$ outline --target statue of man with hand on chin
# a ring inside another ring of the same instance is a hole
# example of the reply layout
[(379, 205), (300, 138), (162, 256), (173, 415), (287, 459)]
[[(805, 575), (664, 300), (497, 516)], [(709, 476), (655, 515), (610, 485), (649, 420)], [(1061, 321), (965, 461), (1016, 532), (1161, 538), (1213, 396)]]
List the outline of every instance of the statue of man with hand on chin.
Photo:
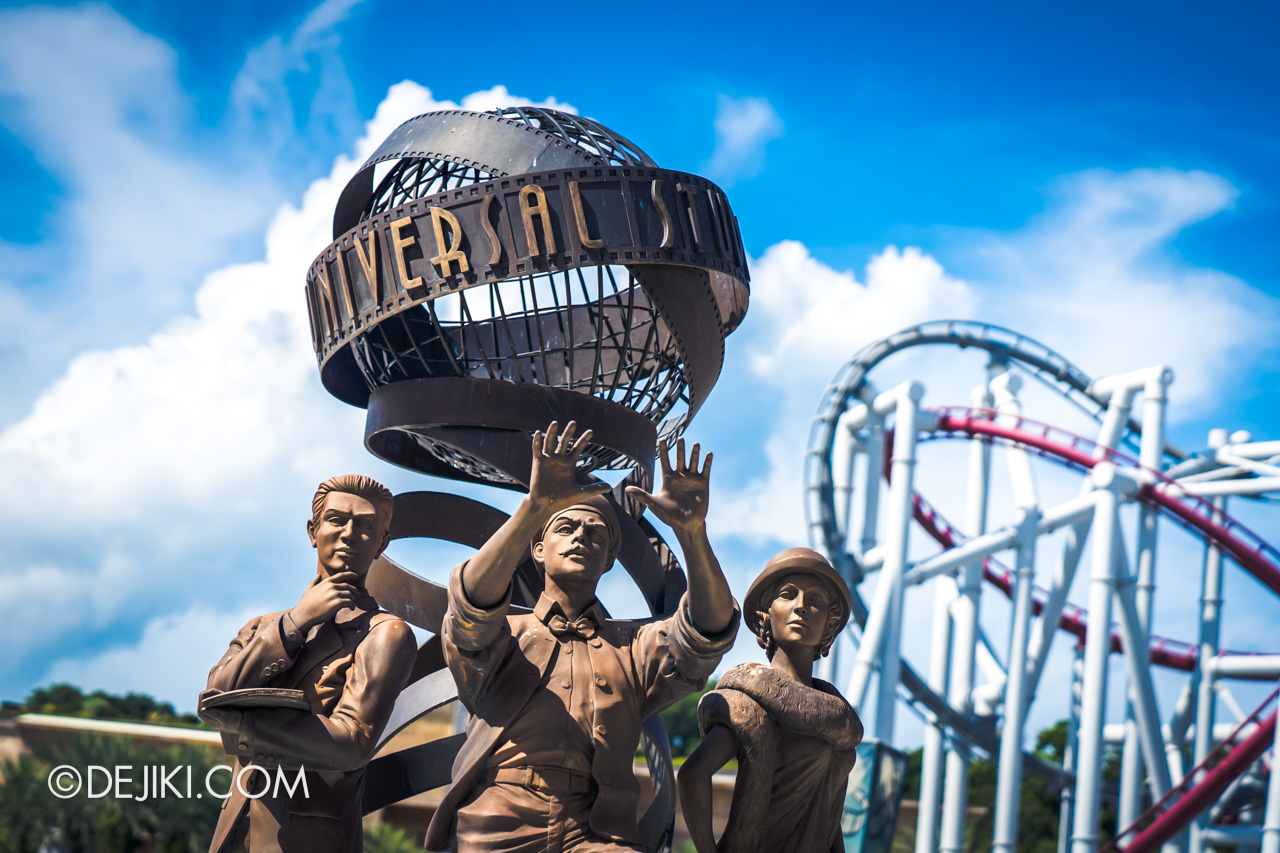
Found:
[[(627, 492), (675, 532), (687, 565), (688, 589), (673, 616), (644, 624), (608, 619), (596, 599), (596, 586), (617, 555), (621, 544), (618, 522), (600, 484), (579, 486), (574, 465), (592, 436), (589, 430), (576, 439), (573, 421), (562, 430), (556, 422), (534, 436), (530, 491), (515, 512), (474, 556), (452, 572), (442, 637), (446, 659), (457, 683), (461, 701), (470, 712), (466, 741), (453, 766), (453, 786), (434, 816), (426, 841), (428, 850), (446, 849), (456, 842), (457, 853), (611, 853), (647, 850), (637, 826), (639, 786), (632, 769), (643, 720), (700, 688), (732, 644), (741, 616), (705, 533), (711, 453), (700, 470), (696, 443), (686, 464), (683, 438), (679, 442), (673, 467), (661, 445), (662, 489), (655, 495), (631, 486)], [(511, 578), (529, 543), (533, 558), (545, 571), (545, 589), (532, 614), (509, 614)]]
[[(316, 492), (306, 530), (317, 553), (316, 574), (293, 609), (257, 617), (244, 626), (208, 677), (208, 689), (201, 694), (200, 717), (223, 733), (225, 750), (237, 759), (235, 777), (214, 834), (209, 853), (356, 852), (363, 848), (361, 804), (365, 770), (401, 690), (408, 681), (418, 648), (407, 623), (380, 608), (363, 584), (371, 565), (389, 541), (393, 499), (389, 490), (367, 476), (347, 475), (324, 481)], [(298, 693), (299, 707), (271, 707), (254, 693), (236, 705), (216, 704), (230, 691), (256, 691), (259, 695)], [(277, 784), (278, 768), (289, 768), (284, 777), (295, 784), (293, 792)], [(305, 785), (297, 785), (297, 769), (304, 769)]]

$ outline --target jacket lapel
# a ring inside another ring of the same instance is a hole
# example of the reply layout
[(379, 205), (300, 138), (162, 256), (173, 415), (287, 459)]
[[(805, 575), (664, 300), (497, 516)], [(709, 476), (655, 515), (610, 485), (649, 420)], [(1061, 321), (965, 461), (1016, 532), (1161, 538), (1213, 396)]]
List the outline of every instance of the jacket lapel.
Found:
[(307, 680), (307, 676), (315, 667), (324, 663), (343, 648), (342, 638), (330, 619), (318, 626), (306, 641), (295, 664), (287, 670), (277, 686), (296, 688)]

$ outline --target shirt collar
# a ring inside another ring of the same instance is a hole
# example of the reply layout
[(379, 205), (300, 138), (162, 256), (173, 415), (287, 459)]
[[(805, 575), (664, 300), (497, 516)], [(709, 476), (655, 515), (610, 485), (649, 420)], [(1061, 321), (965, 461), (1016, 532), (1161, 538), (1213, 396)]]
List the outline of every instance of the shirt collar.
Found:
[[(542, 623), (546, 624), (554, 614), (568, 618), (559, 602), (543, 591), (534, 609), (534, 614)], [(598, 600), (593, 600), (590, 606), (581, 615), (587, 617), (598, 627), (603, 626), (608, 617)]]
[(369, 615), (378, 611), (379, 605), (372, 595), (365, 591), (351, 603), (351, 605), (338, 611), (334, 617), (334, 623), (345, 628), (349, 623), (365, 618)]

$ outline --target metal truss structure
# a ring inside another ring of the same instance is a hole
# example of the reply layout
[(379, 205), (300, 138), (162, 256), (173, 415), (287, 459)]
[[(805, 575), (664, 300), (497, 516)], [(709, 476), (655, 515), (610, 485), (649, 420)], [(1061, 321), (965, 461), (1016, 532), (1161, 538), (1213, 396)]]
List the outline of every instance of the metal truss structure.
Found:
[[(1098, 849), (1199, 851), (1224, 846), (1280, 853), (1280, 774), (1269, 773), (1277, 735), (1274, 691), (1250, 714), (1240, 708), (1229, 688), (1239, 680), (1274, 681), (1280, 674), (1280, 654), (1238, 653), (1221, 648), (1224, 573), (1233, 564), (1258, 581), (1249, 585), (1265, 602), (1280, 591), (1280, 552), (1231, 516), (1229, 503), (1264, 501), (1280, 490), (1280, 443), (1214, 429), (1206, 449), (1188, 454), (1165, 440), (1165, 411), (1172, 372), (1162, 366), (1093, 380), (1052, 350), (1016, 333), (975, 322), (935, 322), (905, 330), (860, 350), (827, 387), (812, 429), (806, 460), (806, 509), (813, 546), (824, 549), (854, 590), (856, 654), (827, 660), (827, 676), (840, 682), (849, 701), (871, 720), (867, 733), (891, 744), (900, 701), (926, 722), (915, 851), (963, 850), (970, 759), (983, 756), (998, 764), (993, 850), (1018, 850), (1020, 794), (1025, 775), (1040, 776), (1061, 792), (1059, 851), (1090, 853)], [(923, 384), (911, 380), (881, 392), (871, 380), (896, 353), (930, 347), (984, 351), (990, 356), (968, 407), (928, 407)], [(1061, 766), (1026, 750), (1026, 721), (1045, 685), (1054, 644), (1069, 646), (1071, 691), (1055, 714), (1068, 720), (1068, 743)], [(953, 526), (919, 491), (918, 447), (942, 439), (968, 445), (962, 520)], [(1095, 424), (1091, 437), (1077, 435), (1023, 416), (1024, 379), (1037, 380)], [(932, 587), (933, 605), (927, 669), (920, 673), (902, 654), (907, 594)], [(1189, 602), (1199, 594), (1199, 634), (1192, 643), (1152, 634), (1156, 603)], [(1043, 506), (1033, 471), (1045, 464), (1078, 473), (1078, 492), (1067, 500)], [(1187, 531), (1203, 551), (1197, 573), (1168, 540), (1178, 530)], [(1160, 709), (1159, 669), (1184, 674), (1177, 699)], [(1099, 814), (1104, 797), (1116, 799), (1117, 833), (1103, 846)], [(1108, 746), (1121, 750), (1119, 783), (1103, 782)], [(1087, 570), (1087, 610), (1068, 600), (1073, 582)], [(1126, 698), (1123, 719), (1107, 719), (1107, 698), (1119, 689)], [(1008, 648), (999, 651), (989, 637), (1007, 628)], [(993, 467), (1008, 469), (1008, 487), (993, 483)], [(1112, 655), (1124, 658), (1123, 676), (1108, 671)], [(992, 587), (1011, 603), (992, 601)], [(1237, 719), (1225, 722), (1220, 704)]]

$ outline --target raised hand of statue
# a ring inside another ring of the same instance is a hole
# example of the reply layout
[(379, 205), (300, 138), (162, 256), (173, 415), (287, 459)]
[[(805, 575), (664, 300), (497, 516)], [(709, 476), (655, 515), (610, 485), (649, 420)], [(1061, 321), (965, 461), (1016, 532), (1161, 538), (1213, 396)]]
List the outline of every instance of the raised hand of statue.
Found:
[(358, 578), (354, 572), (344, 571), (320, 579), (307, 588), (290, 614), (296, 626), (303, 632), (327, 620), (340, 610), (351, 605), (358, 597), (359, 591), (355, 585)]
[(593, 496), (609, 491), (610, 487), (606, 482), (580, 486), (576, 479), (576, 463), (593, 435), (592, 430), (586, 430), (575, 442), (576, 422), (570, 420), (561, 434), (559, 423), (553, 420), (545, 432), (536, 432), (532, 441), (533, 460), (528, 498), (540, 513), (553, 514)]
[(659, 443), (658, 453), (662, 472), (661, 491), (654, 495), (635, 486), (627, 487), (627, 495), (647, 507), (661, 521), (676, 531), (691, 531), (703, 526), (707, 515), (709, 491), (709, 476), (713, 455), (708, 451), (701, 471), (698, 467), (700, 450), (699, 444), (694, 444), (686, 462), (684, 437), (677, 441), (674, 467), (668, 457), (669, 448), (665, 440)]

